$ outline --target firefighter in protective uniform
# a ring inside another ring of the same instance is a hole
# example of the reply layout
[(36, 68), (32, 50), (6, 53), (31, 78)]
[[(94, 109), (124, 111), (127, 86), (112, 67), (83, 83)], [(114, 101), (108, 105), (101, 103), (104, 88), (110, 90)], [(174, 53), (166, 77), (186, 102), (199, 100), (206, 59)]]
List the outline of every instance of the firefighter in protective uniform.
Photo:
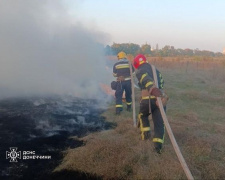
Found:
[[(164, 141), (164, 135), (165, 129), (163, 119), (158, 106), (157, 105), (156, 97), (162, 97), (164, 96), (163, 89), (164, 81), (160, 72), (156, 69), (156, 71), (158, 79), (158, 89), (154, 84), (153, 72), (151, 66), (147, 61), (145, 56), (141, 54), (139, 54), (134, 58), (133, 62), (133, 66), (137, 69), (136, 74), (136, 76), (139, 82), (139, 85), (141, 89), (141, 94), (140, 109), (138, 117), (138, 127), (140, 127), (141, 134), (141, 138), (142, 140), (146, 140), (150, 139), (151, 134), (150, 123), (148, 119), (148, 115), (152, 114), (152, 117), (154, 125), (154, 135), (153, 139), (154, 145), (156, 152), (160, 154), (161, 153), (162, 145)], [(165, 110), (166, 106), (164, 106)]]
[[(115, 90), (116, 106), (116, 113), (118, 116), (123, 109), (122, 99), (123, 93), (125, 90), (125, 95), (127, 107), (127, 111), (131, 111), (132, 98), (131, 97), (132, 92), (131, 87), (131, 79), (130, 68), (129, 63), (127, 59), (126, 54), (126, 53), (122, 51), (117, 54), (118, 62), (114, 64), (113, 69), (113, 76), (116, 77), (117, 77), (117, 81)], [(134, 71), (134, 69), (132, 65), (132, 74)]]

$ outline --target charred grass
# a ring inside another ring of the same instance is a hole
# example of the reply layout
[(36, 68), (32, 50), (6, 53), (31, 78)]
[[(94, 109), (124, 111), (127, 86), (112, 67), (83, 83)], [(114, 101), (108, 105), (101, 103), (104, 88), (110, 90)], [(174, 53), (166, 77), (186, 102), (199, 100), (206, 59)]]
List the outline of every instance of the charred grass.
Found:
[[(223, 66), (224, 61), (209, 62), (210, 66), (203, 65), (198, 61), (198, 67), (195, 61), (190, 61), (188, 65), (186, 63), (179, 60), (170, 61), (161, 59), (160, 62), (154, 60), (154, 63), (162, 73), (165, 80), (166, 91), (170, 97), (167, 108), (167, 116), (176, 139), (182, 153), (195, 179), (225, 179), (225, 97), (225, 66)], [(153, 146), (152, 141), (141, 141), (138, 128), (133, 127), (132, 113), (124, 111), (120, 117), (114, 114), (114, 105), (112, 102), (107, 111), (101, 114), (106, 117), (106, 121), (112, 122), (117, 125), (112, 129), (91, 134), (81, 139), (85, 142), (83, 146), (65, 151), (63, 161), (55, 170), (55, 172), (68, 171), (74, 171), (86, 174), (86, 179), (179, 179), (187, 179), (177, 158), (166, 132), (163, 154), (159, 155), (153, 151)], [(138, 104), (140, 93), (136, 88), (136, 112), (138, 112)], [(154, 134), (153, 124), (151, 120), (151, 128)], [(213, 70), (212, 66), (218, 68)]]

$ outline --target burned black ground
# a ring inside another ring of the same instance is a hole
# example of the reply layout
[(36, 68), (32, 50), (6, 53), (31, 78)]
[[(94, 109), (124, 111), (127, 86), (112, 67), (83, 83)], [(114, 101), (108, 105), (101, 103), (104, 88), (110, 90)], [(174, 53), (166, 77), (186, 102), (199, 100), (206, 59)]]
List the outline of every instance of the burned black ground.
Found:
[[(63, 157), (62, 151), (69, 148), (75, 148), (86, 144), (78, 138), (93, 132), (111, 128), (115, 125), (104, 121), (106, 120), (101, 114), (105, 109), (99, 108), (97, 100), (86, 100), (78, 98), (66, 97), (46, 97), (44, 98), (38, 97), (22, 98), (5, 99), (0, 101), (0, 160), (0, 167), (1, 171), (0, 176), (1, 179), (73, 179), (102, 179), (94, 175), (73, 171), (52, 173), (52, 171), (61, 161)], [(35, 155), (47, 155), (51, 156), (51, 159), (34, 160), (28, 159), (30, 160), (17, 159), (18, 162), (9, 162), (10, 158), (6, 159), (6, 151), (10, 151), (10, 147), (16, 147), (18, 151), (35, 151)], [(78, 136), (77, 140), (70, 138), (72, 136)]]

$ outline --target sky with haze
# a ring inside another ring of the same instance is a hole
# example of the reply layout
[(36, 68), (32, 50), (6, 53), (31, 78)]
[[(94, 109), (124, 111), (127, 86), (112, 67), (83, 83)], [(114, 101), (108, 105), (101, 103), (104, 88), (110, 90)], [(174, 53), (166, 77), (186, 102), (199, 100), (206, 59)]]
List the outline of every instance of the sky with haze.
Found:
[(65, 3), (71, 15), (77, 20), (89, 28), (97, 30), (108, 35), (108, 41), (105, 43), (111, 45), (113, 42), (118, 43), (136, 43), (141, 45), (147, 43), (154, 47), (158, 44), (160, 49), (166, 45), (176, 46), (174, 48), (188, 48), (193, 49), (208, 50), (216, 52), (222, 52), (225, 47), (225, 0), (164, 0), (157, 1), (147, 0), (78, 0), (74, 1), (68, 0), (64, 0)]

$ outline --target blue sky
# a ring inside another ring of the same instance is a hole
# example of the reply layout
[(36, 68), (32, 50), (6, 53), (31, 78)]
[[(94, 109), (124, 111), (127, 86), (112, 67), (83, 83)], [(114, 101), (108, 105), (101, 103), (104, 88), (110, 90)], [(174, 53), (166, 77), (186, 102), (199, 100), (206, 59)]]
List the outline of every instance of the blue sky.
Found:
[(158, 44), (160, 49), (166, 45), (172, 45), (176, 48), (187, 48), (204, 50), (208, 50), (216, 52), (222, 52), (225, 47), (225, 0), (188, 0), (184, 1), (180, 0), (163, 0), (159, 1), (147, 0), (77, 0), (64, 0), (69, 10), (69, 13), (78, 21), (89, 28), (103, 33), (107, 35), (107, 41), (104, 43), (110, 45), (114, 42), (119, 43), (136, 43), (141, 45), (147, 43), (154, 47)]

